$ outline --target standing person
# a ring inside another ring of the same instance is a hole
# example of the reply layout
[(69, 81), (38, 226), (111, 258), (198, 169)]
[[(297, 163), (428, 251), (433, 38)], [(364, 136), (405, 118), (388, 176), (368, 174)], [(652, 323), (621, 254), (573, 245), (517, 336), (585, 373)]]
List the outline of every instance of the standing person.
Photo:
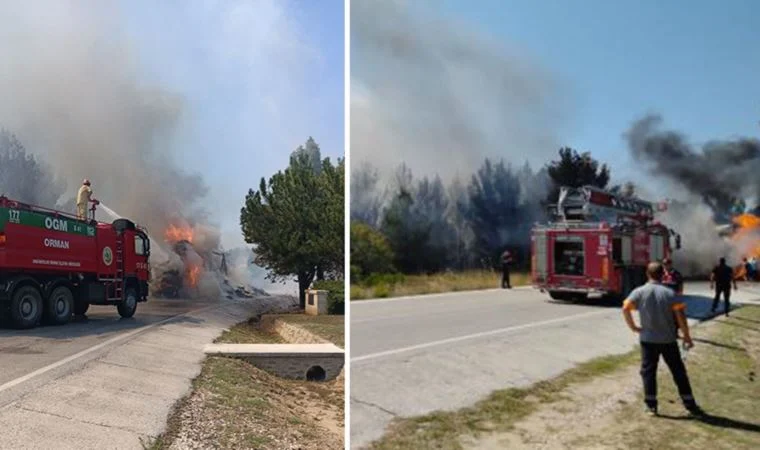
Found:
[(734, 291), (738, 289), (736, 281), (734, 277), (734, 273), (732, 268), (726, 264), (725, 258), (720, 258), (719, 263), (713, 270), (710, 277), (710, 288), (715, 290), (714, 300), (710, 311), (715, 312), (717, 309), (720, 296), (722, 293), (725, 300), (725, 316), (729, 316), (730, 304), (731, 287), (733, 283)]
[[(684, 344), (688, 349), (694, 346), (684, 312), (685, 304), (675, 297), (673, 290), (660, 284), (664, 270), (659, 262), (651, 262), (647, 268), (647, 283), (633, 290), (624, 303), (623, 308), (624, 319), (631, 330), (639, 334), (642, 359), (640, 372), (643, 383), (647, 413), (653, 416), (657, 416), (657, 368), (661, 354), (670, 371), (684, 406), (692, 416), (703, 415), (693, 396), (687, 372), (680, 355), (677, 341), (678, 337), (678, 328), (682, 329)], [(640, 314), (641, 327), (636, 325), (632, 316), (632, 310), (638, 310)]]
[(91, 184), (88, 179), (84, 179), (83, 183), (78, 192), (77, 197), (77, 218), (81, 220), (87, 219), (87, 209), (92, 197), (93, 192), (91, 188)]
[(755, 265), (755, 261), (754, 257), (750, 258), (751, 259), (744, 258), (745, 271), (747, 275), (746, 277), (746, 281), (755, 281), (756, 277)]
[(510, 266), (512, 263), (512, 256), (508, 249), (503, 252), (501, 256), (502, 270), (502, 288), (511, 289), (510, 274)]
[(683, 284), (684, 286), (683, 278), (680, 272), (673, 267), (671, 258), (664, 258), (662, 263), (664, 271), (663, 270), (662, 284), (672, 289), (676, 295), (683, 295)]

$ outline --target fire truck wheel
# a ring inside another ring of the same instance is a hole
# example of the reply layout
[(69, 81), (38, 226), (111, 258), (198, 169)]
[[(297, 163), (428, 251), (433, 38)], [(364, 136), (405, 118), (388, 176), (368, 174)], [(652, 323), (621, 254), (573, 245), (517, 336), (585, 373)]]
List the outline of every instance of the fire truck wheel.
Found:
[(122, 318), (131, 318), (135, 314), (137, 306), (137, 290), (133, 287), (128, 287), (125, 291), (125, 298), (122, 302), (118, 304), (117, 308), (118, 312)]
[(90, 305), (88, 302), (82, 301), (77, 301), (74, 305), (74, 314), (78, 316), (84, 316), (88, 310)]
[(71, 290), (65, 286), (59, 286), (52, 291), (45, 303), (44, 316), (45, 322), (54, 325), (61, 325), (66, 324), (70, 320), (72, 313), (74, 300)]
[(22, 286), (14, 292), (11, 303), (11, 309), (10, 313), (13, 324), (18, 328), (23, 329), (27, 329), (32, 328), (37, 325), (42, 315), (43, 307), (42, 297), (38, 288), (34, 286)]

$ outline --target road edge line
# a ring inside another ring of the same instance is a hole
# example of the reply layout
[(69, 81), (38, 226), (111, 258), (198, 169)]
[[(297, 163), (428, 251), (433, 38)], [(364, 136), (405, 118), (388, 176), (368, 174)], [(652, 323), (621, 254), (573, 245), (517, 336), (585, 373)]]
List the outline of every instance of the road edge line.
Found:
[(407, 300), (423, 299), (428, 298), (445, 297), (454, 295), (492, 293), (501, 291), (506, 292), (517, 290), (526, 290), (535, 289), (531, 286), (518, 286), (511, 289), (494, 288), (460, 291), (454, 291), (438, 293), (404, 296), (388, 298), (362, 299), (351, 300), (352, 302), (352, 307), (357, 305), (383, 303)]
[(184, 316), (195, 313), (218, 307), (223, 305), (213, 305), (170, 317), (158, 322), (152, 323), (120, 335), (114, 337), (60, 360), (32, 372), (0, 385), (0, 393), (26, 382), (38, 376), (63, 366), (81, 357), (101, 349), (109, 345), (131, 337)]

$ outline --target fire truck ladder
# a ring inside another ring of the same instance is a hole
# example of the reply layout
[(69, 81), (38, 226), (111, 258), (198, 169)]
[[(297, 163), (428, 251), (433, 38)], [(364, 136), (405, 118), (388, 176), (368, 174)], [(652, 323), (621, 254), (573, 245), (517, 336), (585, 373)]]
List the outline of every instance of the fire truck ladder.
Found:
[(114, 284), (114, 295), (116, 299), (123, 299), (124, 270), (123, 249), (123, 236), (118, 234), (116, 242), (116, 257), (115, 261), (117, 266), (116, 278)]
[(586, 186), (579, 188), (564, 187), (560, 188), (560, 194), (557, 205), (553, 205), (553, 213), (565, 222), (570, 221), (586, 221), (592, 218), (614, 222), (630, 220), (637, 221), (652, 219), (656, 210), (663, 210), (661, 205), (656, 206), (649, 202), (636, 198), (626, 197), (591, 186)]

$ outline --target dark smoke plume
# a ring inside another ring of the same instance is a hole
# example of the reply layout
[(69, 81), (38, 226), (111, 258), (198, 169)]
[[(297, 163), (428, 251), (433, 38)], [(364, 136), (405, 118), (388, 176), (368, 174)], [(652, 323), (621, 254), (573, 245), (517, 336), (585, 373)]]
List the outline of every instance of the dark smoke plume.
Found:
[(688, 196), (685, 200), (674, 204), (662, 217), (664, 223), (674, 227), (683, 237), (683, 249), (675, 254), (674, 261), (686, 275), (704, 275), (715, 265), (720, 257), (727, 257), (729, 264), (736, 264), (753, 249), (758, 237), (741, 240), (724, 239), (719, 236), (717, 223), (728, 223), (734, 214), (732, 207), (737, 199), (745, 199), (757, 202), (760, 198), (760, 140), (745, 138), (728, 141), (711, 141), (696, 149), (681, 133), (661, 129), (662, 119), (659, 115), (649, 115), (637, 121), (625, 135), (631, 153), (636, 160), (645, 164), (650, 173), (684, 190)]
[(673, 131), (664, 131), (660, 129), (662, 118), (656, 115), (650, 115), (636, 122), (626, 136), (632, 154), (637, 160), (646, 164), (653, 175), (660, 176), (679, 185), (700, 198), (713, 212), (716, 219), (722, 221), (726, 220), (730, 210), (736, 199), (750, 199), (756, 202), (760, 197), (760, 143), (757, 139), (743, 138), (731, 141), (712, 141), (705, 144), (699, 150), (694, 148), (681, 133)]

